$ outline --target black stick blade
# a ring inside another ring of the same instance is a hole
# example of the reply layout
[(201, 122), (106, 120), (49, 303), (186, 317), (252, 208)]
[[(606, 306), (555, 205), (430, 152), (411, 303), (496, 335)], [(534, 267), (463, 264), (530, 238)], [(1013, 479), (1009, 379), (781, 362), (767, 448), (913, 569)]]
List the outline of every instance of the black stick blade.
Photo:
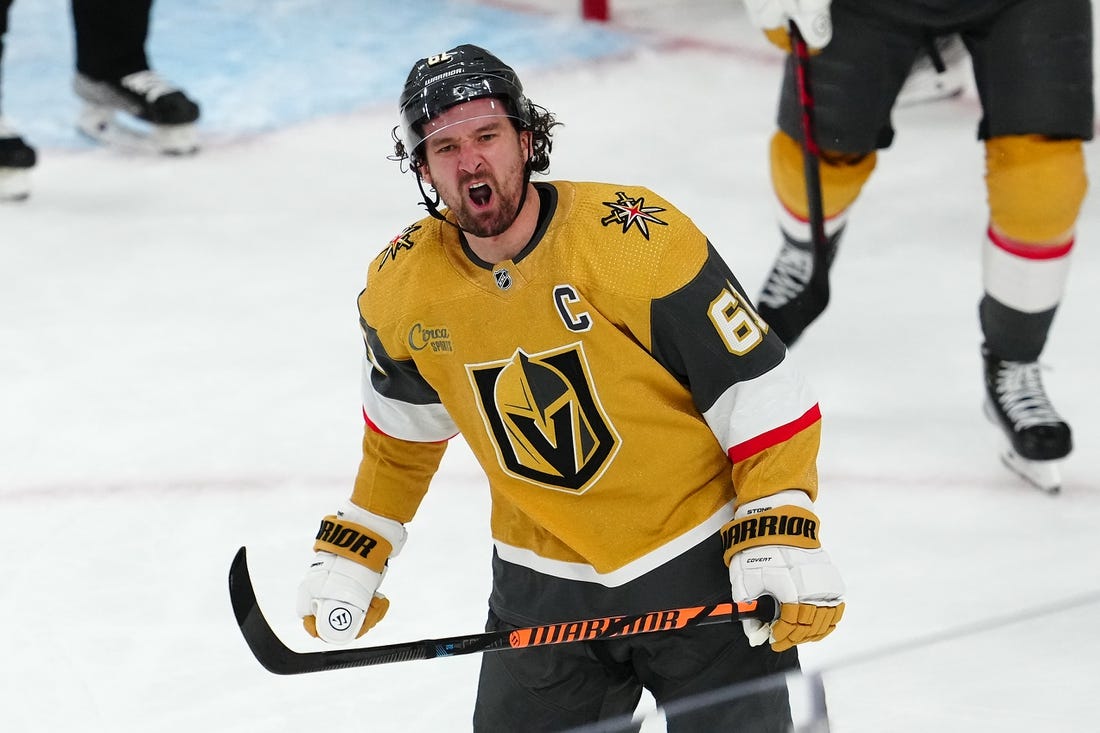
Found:
[(285, 646), (272, 630), (260, 610), (250, 577), (247, 564), (246, 548), (242, 546), (235, 555), (229, 571), (229, 589), (231, 602), (237, 623), (247, 644), (255, 657), (266, 669), (276, 674), (297, 674), (294, 661), (297, 654)]
[[(259, 607), (248, 569), (246, 548), (241, 546), (232, 561), (229, 574), (229, 593), (236, 621), (249, 648), (261, 665), (270, 672), (280, 675), (292, 675), (470, 653), (484, 651), (491, 647), (507, 646), (499, 639), (482, 634), (471, 638), (462, 637), (361, 648), (336, 649), (314, 652), (298, 652), (287, 647), (273, 631)], [(501, 635), (506, 642), (506, 633)]]

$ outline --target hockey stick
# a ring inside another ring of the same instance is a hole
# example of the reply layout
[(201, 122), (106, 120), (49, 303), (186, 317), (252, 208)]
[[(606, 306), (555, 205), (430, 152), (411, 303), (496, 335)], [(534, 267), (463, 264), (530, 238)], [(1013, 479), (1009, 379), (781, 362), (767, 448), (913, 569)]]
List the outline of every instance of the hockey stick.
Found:
[(658, 611), (642, 614), (608, 617), (444, 638), (377, 646), (310, 652), (297, 652), (287, 647), (273, 631), (260, 610), (247, 567), (246, 548), (241, 546), (234, 558), (229, 573), (229, 592), (235, 616), (245, 641), (260, 664), (270, 672), (281, 675), (291, 675), (407, 661), (620, 637), (751, 618), (772, 621), (776, 612), (775, 601), (769, 595), (748, 603), (723, 603)]
[(807, 286), (796, 298), (795, 310), (804, 314), (806, 326), (825, 310), (830, 299), (828, 240), (825, 233), (823, 204), (820, 174), (820, 149), (816, 142), (814, 115), (814, 105), (809, 66), (810, 55), (805, 41), (795, 23), (791, 20), (789, 27), (791, 46), (795, 59), (796, 80), (801, 112), (802, 148), (811, 240), (813, 252), (813, 269)]

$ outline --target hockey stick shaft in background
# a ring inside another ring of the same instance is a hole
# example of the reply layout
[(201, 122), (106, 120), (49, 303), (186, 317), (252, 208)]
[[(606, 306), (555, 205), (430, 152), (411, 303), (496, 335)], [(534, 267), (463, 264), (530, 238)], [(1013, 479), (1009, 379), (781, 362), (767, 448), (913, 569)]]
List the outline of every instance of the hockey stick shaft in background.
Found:
[(830, 297), (828, 251), (828, 244), (824, 224), (825, 219), (820, 174), (820, 149), (817, 144), (814, 115), (814, 99), (812, 89), (808, 47), (796, 24), (791, 20), (789, 27), (792, 51), (794, 55), (796, 80), (801, 114), (802, 148), (811, 240), (814, 258), (811, 277), (805, 292), (806, 300), (802, 305), (806, 312), (812, 312), (807, 323), (821, 313), (827, 305)]
[(234, 558), (229, 573), (229, 587), (231, 602), (238, 625), (250, 650), (263, 667), (275, 674), (290, 675), (407, 661), (567, 643), (615, 638), (749, 618), (771, 621), (776, 617), (775, 600), (767, 596), (748, 603), (722, 603), (656, 611), (648, 613), (585, 620), (370, 647), (338, 649), (315, 652), (297, 652), (287, 647), (273, 631), (260, 610), (249, 574), (245, 547), (241, 547)]

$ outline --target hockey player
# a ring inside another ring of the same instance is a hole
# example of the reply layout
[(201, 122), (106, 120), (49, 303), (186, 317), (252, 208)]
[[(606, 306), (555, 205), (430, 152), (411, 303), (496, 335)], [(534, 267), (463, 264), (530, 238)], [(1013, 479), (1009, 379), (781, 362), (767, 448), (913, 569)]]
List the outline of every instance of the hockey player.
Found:
[[(150, 69), (145, 50), (150, 20), (152, 0), (112, 0), (108, 2), (93, 0), (71, 0), (76, 51), (76, 71), (72, 87), (84, 105), (76, 124), (79, 130), (97, 141), (126, 148), (168, 154), (188, 154), (198, 151), (195, 123), (200, 113), (198, 105), (183, 92)], [(36, 164), (36, 152), (0, 115), (0, 201), (25, 199), (30, 191), (28, 171)], [(0, 0), (0, 69), (2, 73), (3, 41), (13, 0)], [(128, 125), (116, 119), (117, 112), (138, 121), (138, 125)]]
[[(554, 731), (633, 711), (644, 687), (661, 703), (799, 667), (794, 645), (828, 635), (843, 614), (843, 583), (820, 541), (815, 511), (820, 411), (776, 336), (769, 332), (730, 270), (691, 220), (655, 192), (638, 186), (530, 180), (548, 169), (554, 115), (528, 100), (513, 69), (484, 49), (463, 45), (415, 62), (402, 93), (394, 156), (415, 175), (429, 216), (404, 228), (371, 263), (358, 308), (365, 344), (363, 457), (349, 501), (320, 524), (312, 563), (299, 590), (297, 609), (309, 633), (336, 644), (352, 641), (382, 619), (390, 602), (377, 590), (438, 467), (448, 440), (460, 432), (489, 478), (493, 551), (488, 630), (575, 620), (772, 594), (782, 605), (778, 620), (690, 627), (685, 630), (484, 655), (473, 719), (475, 731)], [(789, 730), (787, 692), (781, 683), (751, 697), (669, 717), (670, 730)]]
[[(1058, 462), (1072, 451), (1071, 429), (1052, 406), (1041, 384), (1038, 361), (1064, 290), (1077, 219), (1087, 185), (1082, 143), (1093, 135), (1092, 24), (1090, 0), (938, 0), (934, 3), (911, 0), (832, 0), (779, 0), (745, 0), (751, 18), (774, 40), (781, 40), (787, 21), (793, 19), (816, 52), (810, 60), (815, 106), (828, 258), (831, 263), (849, 211), (877, 162), (876, 150), (889, 147), (893, 136), (890, 114), (908, 72), (928, 35), (958, 34), (969, 51), (984, 115), (977, 132), (985, 147), (989, 218), (982, 249), (984, 291), (979, 307), (988, 415), (1003, 429), (1011, 444), (1005, 463), (1041, 488), (1056, 491), (1060, 483)], [(794, 62), (788, 59), (779, 105), (779, 127), (770, 147), (773, 188), (780, 204), (783, 245), (759, 297), (761, 315), (790, 346), (819, 314), (798, 307), (796, 297), (809, 282), (812, 265)]]

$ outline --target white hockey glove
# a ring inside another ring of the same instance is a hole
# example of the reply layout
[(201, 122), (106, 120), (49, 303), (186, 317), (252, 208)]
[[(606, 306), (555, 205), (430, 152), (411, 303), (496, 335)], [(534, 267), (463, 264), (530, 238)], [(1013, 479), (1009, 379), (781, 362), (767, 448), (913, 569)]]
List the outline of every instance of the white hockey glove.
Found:
[(779, 617), (771, 623), (750, 619), (742, 620), (744, 630), (752, 647), (770, 641), (774, 651), (782, 651), (802, 642), (819, 640), (831, 632), (844, 614), (844, 583), (818, 539), (819, 522), (812, 510), (812, 502), (803, 491), (789, 490), (745, 504), (738, 508), (734, 518), (722, 530), (734, 601), (749, 601), (764, 595), (773, 596), (779, 605)]
[(831, 0), (743, 0), (751, 22), (757, 27), (763, 29), (770, 41), (784, 50), (790, 50), (790, 41), (788, 35), (788, 21), (794, 21), (810, 49), (821, 49), (831, 41), (832, 29), (830, 10)]
[(406, 539), (406, 531), (401, 523), (369, 512), (349, 502), (341, 511), (322, 520), (314, 545), (315, 557), (298, 589), (297, 610), (308, 633), (330, 643), (346, 643), (364, 634), (384, 617), (389, 605), (388, 598), (376, 592), (386, 571), (387, 560), (399, 553)]

